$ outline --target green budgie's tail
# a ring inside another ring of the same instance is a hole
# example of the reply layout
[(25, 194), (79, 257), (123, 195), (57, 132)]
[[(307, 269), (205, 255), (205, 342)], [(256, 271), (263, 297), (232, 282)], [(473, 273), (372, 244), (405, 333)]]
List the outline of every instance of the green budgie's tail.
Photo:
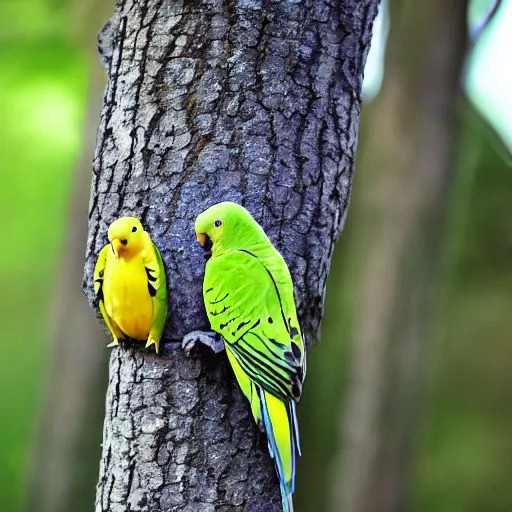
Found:
[(296, 454), (300, 452), (295, 402), (291, 401), (287, 403), (258, 387), (258, 392), (261, 404), (261, 414), (268, 439), (269, 451), (275, 462), (281, 489), (283, 512), (293, 512), (293, 505), (292, 496), (294, 492), (295, 484)]

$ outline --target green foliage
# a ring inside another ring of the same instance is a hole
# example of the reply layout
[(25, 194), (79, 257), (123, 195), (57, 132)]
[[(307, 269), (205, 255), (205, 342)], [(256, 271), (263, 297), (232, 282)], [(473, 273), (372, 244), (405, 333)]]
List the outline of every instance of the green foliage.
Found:
[(441, 339), (435, 347), (432, 355), (429, 398), (426, 418), (421, 438), (415, 509), (426, 512), (479, 512), (485, 510), (500, 512), (512, 510), (512, 496), (510, 492), (512, 441), (512, 408), (510, 404), (512, 347), (510, 340), (512, 329), (512, 272), (510, 267), (512, 214), (510, 199), (512, 195), (512, 171), (496, 137), (479, 119), (467, 115), (460, 153), (461, 163), (456, 182), (452, 226), (450, 231), (451, 247), (446, 283), (447, 287), (441, 322)]
[(18, 41), (38, 41), (52, 39), (62, 39), (65, 31), (70, 29), (69, 23), (71, 0), (0, 0), (0, 43)]
[(43, 376), (51, 346), (49, 338), (51, 308), (57, 277), (60, 241), (66, 221), (71, 170), (81, 143), (81, 126), (87, 82), (86, 65), (78, 51), (64, 42), (40, 42), (34, 43), (7, 43), (0, 54), (0, 111), (2, 115), (0, 126), (0, 189), (2, 193), (0, 212), (3, 222), (2, 250), (0, 254), (0, 280), (4, 291), (0, 303), (3, 342), (2, 367), (0, 374), (0, 451), (2, 463), (0, 467), (0, 501), (3, 510), (16, 511), (21, 506), (24, 480), (43, 384)]

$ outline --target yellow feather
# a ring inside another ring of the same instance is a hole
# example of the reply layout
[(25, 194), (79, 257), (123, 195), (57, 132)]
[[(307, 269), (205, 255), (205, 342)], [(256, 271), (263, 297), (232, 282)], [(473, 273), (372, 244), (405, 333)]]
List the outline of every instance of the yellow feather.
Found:
[(116, 259), (111, 251), (107, 257), (103, 289), (105, 309), (108, 316), (113, 319), (119, 327), (127, 336), (139, 340), (145, 340), (148, 336), (153, 317), (153, 302), (148, 290), (147, 276), (140, 253), (127, 260), (123, 258)]
[(292, 434), (290, 430), (290, 420), (288, 415), (287, 406), (282, 400), (265, 391), (263, 391), (272, 428), (279, 456), (281, 461), (284, 474), (283, 475), (284, 479), (287, 484), (291, 482), (293, 470), (292, 439)]
[(262, 420), (260, 414), (260, 401), (254, 384), (242, 369), (232, 353), (230, 348), (226, 343), (225, 347), (228, 358), (240, 387), (243, 393), (250, 402), (252, 413), (257, 424), (263, 429)]

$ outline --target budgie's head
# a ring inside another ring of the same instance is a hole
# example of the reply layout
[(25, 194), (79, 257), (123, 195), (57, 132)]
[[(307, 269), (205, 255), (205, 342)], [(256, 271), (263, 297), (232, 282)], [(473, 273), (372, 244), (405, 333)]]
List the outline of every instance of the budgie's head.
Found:
[(110, 224), (108, 231), (108, 239), (111, 245), (113, 251), (117, 259), (121, 256), (135, 254), (142, 250), (144, 247), (144, 230), (138, 218), (132, 217), (121, 217)]
[(251, 243), (257, 242), (262, 236), (266, 238), (262, 229), (247, 210), (242, 206), (232, 202), (223, 202), (212, 206), (196, 217), (195, 228), (197, 239), (205, 251), (205, 257), (208, 258), (212, 255), (213, 248), (213, 255), (221, 255), (227, 251), (241, 249), (249, 247)]

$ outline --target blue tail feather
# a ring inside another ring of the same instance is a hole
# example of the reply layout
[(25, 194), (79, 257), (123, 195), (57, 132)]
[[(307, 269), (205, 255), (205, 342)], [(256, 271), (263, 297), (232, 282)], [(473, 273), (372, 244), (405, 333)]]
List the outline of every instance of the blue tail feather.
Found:
[(293, 502), (292, 497), (292, 493), (288, 493), (285, 495), (282, 488), (281, 491), (283, 498), (283, 512), (294, 512)]
[(299, 435), (296, 413), (296, 406), (295, 402), (290, 402), (288, 409), (288, 417), (290, 424), (290, 428), (292, 448), (292, 476), (291, 480), (288, 484), (284, 478), (284, 470), (277, 447), (270, 418), (267, 407), (264, 391), (257, 386), (261, 407), (261, 416), (263, 420), (268, 440), (269, 453), (275, 461), (279, 480), (282, 499), (283, 512), (294, 512), (292, 496), (295, 489), (296, 457), (296, 449), (300, 456)]

